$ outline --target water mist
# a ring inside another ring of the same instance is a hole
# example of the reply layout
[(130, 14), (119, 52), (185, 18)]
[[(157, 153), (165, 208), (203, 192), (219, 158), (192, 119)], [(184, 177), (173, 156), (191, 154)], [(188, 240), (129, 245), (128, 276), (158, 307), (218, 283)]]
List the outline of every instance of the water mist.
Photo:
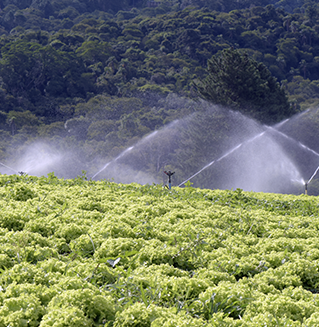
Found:
[(264, 126), (240, 113), (216, 106), (204, 101), (195, 101), (180, 99), (176, 96), (164, 100), (157, 105), (170, 110), (178, 108), (182, 112), (185, 105), (192, 114), (182, 119), (178, 119), (143, 137), (139, 141), (129, 145), (112, 158), (91, 158), (89, 162), (77, 149), (62, 151), (43, 142), (37, 142), (24, 148), (18, 155), (0, 163), (0, 172), (8, 174), (23, 172), (38, 176), (47, 174), (53, 171), (58, 177), (73, 178), (80, 174), (83, 169), (94, 179), (107, 179), (125, 183), (137, 182), (142, 184), (165, 183), (164, 171), (175, 171), (172, 185), (183, 186), (187, 181), (191, 181), (195, 187), (207, 188), (230, 189), (240, 188), (249, 191), (293, 193), (298, 193), (301, 186), (305, 186), (305, 176), (311, 176), (307, 183), (312, 182), (318, 172), (319, 148), (315, 141), (314, 132), (318, 130), (317, 126), (309, 128), (310, 123), (317, 124), (313, 116), (319, 115), (318, 110), (312, 110), (302, 113), (273, 126)]

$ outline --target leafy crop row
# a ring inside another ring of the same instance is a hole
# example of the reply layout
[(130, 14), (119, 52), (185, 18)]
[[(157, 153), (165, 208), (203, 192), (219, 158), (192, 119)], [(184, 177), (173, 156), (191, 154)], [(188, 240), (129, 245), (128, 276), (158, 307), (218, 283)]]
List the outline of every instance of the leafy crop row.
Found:
[(80, 178), (69, 180), (58, 179), (51, 173), (48, 177), (14, 176), (0, 176), (0, 326), (154, 326), (317, 326), (319, 322), (319, 301), (316, 295), (319, 291), (319, 261), (318, 214), (319, 202), (316, 197), (251, 193), (240, 191), (201, 190), (190, 187), (168, 190), (156, 185), (117, 184), (106, 181), (93, 181)]

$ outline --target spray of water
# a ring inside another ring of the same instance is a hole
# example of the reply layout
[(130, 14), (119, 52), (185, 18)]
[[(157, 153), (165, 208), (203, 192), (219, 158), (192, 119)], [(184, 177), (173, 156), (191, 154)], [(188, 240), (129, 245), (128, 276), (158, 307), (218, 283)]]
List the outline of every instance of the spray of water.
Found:
[(10, 170), (11, 171), (15, 172), (16, 173), (20, 173), (18, 171), (8, 166), (1, 162), (0, 161), (0, 165), (1, 165), (6, 168)]
[(214, 160), (208, 164), (201, 169), (190, 177), (178, 185), (180, 187), (198, 175), (203, 171), (215, 163), (215, 160)]
[(275, 125), (275, 128), (279, 128), (289, 121), (291, 119), (287, 118), (289, 119), (286, 119), (283, 121)]
[(290, 179), (291, 182), (303, 185), (305, 185), (305, 181), (302, 177), (301, 179)]
[[(10, 172), (18, 174), (25, 173), (39, 176), (49, 170), (53, 172), (60, 163), (62, 156), (59, 152), (54, 150), (49, 145), (42, 142), (36, 142), (31, 144), (24, 148), (24, 150), (20, 152), (18, 156), (9, 158), (8, 159), (9, 164), (0, 163), (3, 167), (7, 168)], [(19, 167), (16, 169), (11, 167)]]
[(118, 156), (114, 159), (105, 164), (105, 165), (102, 169), (92, 176), (92, 180), (93, 179), (99, 174), (107, 168), (110, 164), (114, 163), (118, 160), (124, 156), (134, 148), (134, 146), (132, 146), (126, 149)]
[(304, 111), (298, 114), (297, 114), (290, 118), (288, 118), (274, 125), (273, 127), (277, 130), (287, 123), (288, 122), (292, 121), (293, 120), (299, 120), (299, 119), (310, 111), (310, 109), (308, 109)]
[(197, 172), (187, 179), (178, 185), (180, 187), (198, 175), (206, 169), (211, 166), (216, 162), (218, 162), (227, 157), (237, 150), (243, 145), (246, 143), (248, 143), (252, 142), (263, 135), (266, 132), (261, 132), (261, 133), (251, 138), (246, 141), (239, 144), (233, 148), (225, 154), (216, 160), (214, 160), (205, 166)]
[[(319, 158), (319, 153), (307, 146), (309, 138), (304, 138), (302, 143), (282, 132), (286, 131), (290, 135), (292, 121), (299, 127), (299, 117), (307, 112), (285, 120), (272, 127), (263, 126), (237, 112), (232, 112), (205, 102), (201, 103), (181, 100), (175, 96), (169, 108), (174, 109), (185, 105), (196, 108), (196, 114), (187, 118), (177, 120), (160, 130), (151, 133), (135, 144), (127, 148), (114, 159), (107, 162), (103, 161), (98, 167), (104, 166), (91, 177), (96, 178), (104, 171), (103, 176), (117, 177), (129, 183), (136, 177), (138, 182), (142, 182), (144, 172), (152, 183), (161, 174), (164, 166), (169, 165), (175, 170), (177, 169), (176, 178), (184, 178), (194, 171), (193, 167), (200, 162), (206, 165), (184, 181), (179, 186), (201, 174), (194, 183), (205, 181), (208, 187), (237, 187), (257, 190), (271, 190), (268, 179), (272, 181), (278, 176), (284, 175), (282, 180), (297, 183), (305, 183), (300, 174), (300, 166), (294, 164), (299, 160), (291, 160), (282, 144), (292, 142), (297, 146), (305, 150), (289, 151), (296, 156), (307, 151)], [(76, 170), (88, 168), (92, 169), (92, 162), (100, 159), (93, 159), (91, 163), (82, 162), (83, 156), (78, 154), (71, 158), (70, 152), (49, 151), (34, 145), (27, 148), (24, 154), (19, 155), (19, 159), (6, 161), (7, 165), (0, 163), (3, 169), (17, 173), (21, 170), (36, 175), (50, 171), (59, 172), (64, 178), (68, 172), (73, 177)], [(191, 117), (208, 112), (207, 116), (198, 120)], [(307, 183), (314, 178), (318, 171), (318, 167)], [(193, 157), (199, 153), (197, 162)], [(207, 169), (214, 165), (214, 170)], [(310, 168), (307, 160), (308, 170), (307, 176)], [(206, 123), (206, 117), (211, 117)], [(277, 135), (285, 137), (286, 141)], [(219, 184), (212, 185), (217, 180)], [(223, 149), (230, 149), (227, 153)], [(196, 139), (198, 134), (202, 135)]]
[(293, 142), (297, 144), (301, 147), (312, 153), (317, 156), (319, 156), (319, 153), (315, 151), (299, 141), (297, 141), (293, 138), (282, 132), (277, 130), (278, 129), (272, 128), (274, 127), (267, 126), (268, 129), (275, 132), (276, 133)]
[(263, 192), (290, 192), (294, 187), (291, 183), (291, 179), (300, 180), (302, 179), (300, 172), (295, 163), (279, 142), (266, 130), (260, 137), (248, 142), (238, 151), (229, 158), (224, 160), (222, 166), (226, 167), (230, 170), (226, 175), (228, 188), (240, 188), (249, 191), (253, 190)]
[(149, 140), (155, 136), (158, 132), (159, 131), (155, 131), (145, 137), (134, 145), (126, 149), (122, 152), (114, 159), (106, 163), (105, 166), (92, 176), (92, 180), (93, 179), (102, 172), (109, 166), (112, 164), (116, 163), (117, 161), (126, 155), (132, 150), (136, 147)]
[(63, 157), (59, 152), (54, 150), (53, 148), (48, 145), (41, 142), (36, 142), (26, 148), (19, 159), (17, 160), (16, 165), (21, 168), (21, 170), (29, 174), (36, 175), (40, 175), (44, 173), (48, 170), (54, 171), (54, 168), (59, 165)]
[[(240, 155), (236, 155), (235, 160), (228, 160), (222, 167), (224, 175), (230, 185), (237, 185), (242, 188), (241, 185), (245, 185), (247, 188), (262, 191), (266, 188), (270, 191), (272, 190), (269, 180), (273, 181), (278, 176), (284, 175), (285, 180), (302, 184), (303, 180), (296, 167), (276, 142), (268, 135), (266, 141), (258, 146), (255, 146), (253, 151), (248, 149), (248, 145), (255, 143), (270, 131), (274, 131), (292, 141), (293, 139), (283, 133), (272, 127), (262, 126), (237, 112), (230, 112), (227, 114), (215, 108), (217, 113), (216, 118), (222, 117), (227, 120), (229, 126), (233, 126), (232, 130), (232, 136), (227, 136), (230, 141), (241, 139), (246, 135), (246, 140), (232, 147), (230, 151), (211, 161), (202, 168), (178, 185), (181, 186), (198, 175), (211, 166), (220, 162), (239, 151), (239, 149), (244, 148)], [(176, 157), (174, 157), (174, 150), (164, 148), (165, 144), (171, 142), (172, 137), (168, 136), (170, 129), (166, 127), (164, 133), (162, 130), (156, 131), (149, 135), (133, 146), (123, 151), (119, 156), (105, 164), (98, 172), (93, 175), (93, 179), (108, 167), (107, 174), (117, 176), (117, 172), (121, 176), (134, 166), (136, 170), (132, 170), (132, 175), (136, 175), (140, 172), (145, 161), (150, 162), (155, 160), (159, 163), (166, 162), (176, 167)], [(194, 127), (194, 122), (190, 119), (183, 125), (177, 124), (182, 122), (177, 120), (170, 125), (173, 131), (173, 125), (179, 129), (183, 129), (182, 133), (187, 134), (190, 126)], [(185, 148), (185, 137), (176, 152), (188, 151), (191, 157), (192, 153)], [(287, 123), (289, 119), (282, 122), (275, 127), (278, 128)], [(311, 151), (307, 146), (302, 144), (303, 148)], [(125, 157), (120, 163), (118, 160)], [(151, 137), (157, 134), (156, 138)], [(263, 153), (266, 146), (268, 148)], [(175, 136), (179, 137), (178, 132)], [(193, 142), (191, 138), (188, 141)], [(143, 142), (143, 146), (139, 147)]]
[(308, 185), (310, 183), (317, 173), (319, 169), (319, 166), (318, 166), (313, 174), (310, 178), (307, 183)]
[[(306, 151), (311, 153), (315, 155), (317, 157), (319, 157), (319, 153), (312, 149), (307, 146), (301, 142), (296, 140), (293, 138), (282, 132), (277, 130), (277, 129), (271, 127), (267, 127), (271, 130), (285, 138), (292, 142), (293, 142), (301, 148), (305, 149)], [(312, 174), (310, 178), (306, 183), (304, 179), (302, 179), (298, 182), (304, 185), (305, 185), (310, 183), (317, 173), (319, 169), (319, 167), (317, 167), (313, 174)], [(305, 111), (308, 112), (309, 110)]]
[[(218, 162), (225, 158), (226, 158), (237, 150), (242, 147), (242, 145), (254, 142), (258, 138), (262, 136), (265, 132), (270, 131), (274, 132), (281, 136), (285, 138), (299, 147), (304, 149), (308, 152), (313, 154), (318, 157), (319, 153), (302, 143), (302, 142), (298, 141), (284, 133), (278, 130), (281, 127), (288, 122), (291, 118), (285, 120), (278, 124), (273, 127), (267, 126), (263, 126), (267, 130), (255, 136), (246, 141), (241, 143), (233, 148), (228, 152), (222, 156), (218, 159), (212, 161), (197, 172), (178, 185), (181, 186), (187, 182), (195, 177), (213, 164)], [(288, 169), (295, 171), (295, 176), (290, 179), (292, 182), (296, 183), (305, 184), (305, 182), (298, 172), (298, 170), (292, 163), (289, 168), (289, 163), (287, 162), (284, 164), (282, 164), (281, 170)], [(319, 166), (309, 180), (308, 183), (312, 180), (319, 170)], [(308, 110), (298, 115), (298, 118), (303, 115), (310, 111)], [(297, 119), (294, 116), (293, 119)]]
[[(278, 149), (279, 145), (275, 143), (270, 139), (266, 142), (269, 147), (272, 141), (273, 144), (271, 146), (274, 150), (276, 147), (276, 153), (282, 153), (281, 158), (276, 161), (275, 157), (273, 161), (275, 163), (267, 170), (270, 170), (266, 172), (267, 168), (262, 162), (258, 162), (252, 165), (251, 160), (248, 161), (245, 168), (248, 172), (250, 169), (250, 175), (253, 175), (254, 184), (256, 189), (258, 189), (258, 181), (263, 179), (258, 175), (262, 174), (267, 175), (276, 175), (280, 176), (284, 173), (290, 175), (290, 181), (296, 183), (304, 184), (304, 179), (300, 175), (295, 165), (283, 154), (282, 150)], [(212, 161), (197, 172), (178, 185), (181, 186), (187, 182), (195, 177), (209, 167), (218, 162), (226, 158), (241, 148), (245, 145), (247, 150), (247, 145), (250, 143), (254, 143), (260, 138), (265, 135), (266, 132), (273, 131), (286, 138), (296, 143), (300, 146), (314, 154), (319, 155), (318, 153), (290, 137), (274, 128), (268, 126), (264, 126), (266, 130), (254, 136), (232, 148), (232, 149), (216, 160)], [(239, 175), (243, 174), (243, 161), (245, 161), (245, 157), (241, 157), (242, 161), (241, 168), (235, 175)], [(247, 157), (254, 157), (254, 154), (258, 153), (257, 156), (259, 156), (259, 152), (252, 151), (252, 154)], [(248, 183), (250, 186), (249, 182), (242, 180), (239, 185), (245, 185)], [(287, 119), (278, 126), (281, 126), (288, 121)], [(268, 183), (265, 179), (263, 182), (264, 186)], [(265, 145), (260, 147), (265, 149)], [(259, 173), (256, 173), (256, 170), (259, 170)], [(233, 182), (234, 186), (235, 184), (234, 180)]]

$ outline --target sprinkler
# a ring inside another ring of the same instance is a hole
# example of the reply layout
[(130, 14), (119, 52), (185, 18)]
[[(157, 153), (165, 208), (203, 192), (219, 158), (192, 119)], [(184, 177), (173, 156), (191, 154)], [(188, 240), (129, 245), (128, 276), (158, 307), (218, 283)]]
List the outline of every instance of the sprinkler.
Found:
[(169, 179), (168, 184), (168, 188), (171, 189), (171, 176), (176, 172), (167, 171), (169, 172), (165, 171), (164, 172), (168, 177)]
[(305, 193), (307, 196), (307, 187), (308, 183), (306, 181), (305, 186)]

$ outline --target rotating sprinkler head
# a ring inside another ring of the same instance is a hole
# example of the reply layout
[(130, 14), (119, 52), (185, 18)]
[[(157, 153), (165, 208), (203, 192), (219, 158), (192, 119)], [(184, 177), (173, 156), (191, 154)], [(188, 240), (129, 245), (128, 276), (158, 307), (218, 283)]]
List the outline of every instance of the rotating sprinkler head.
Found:
[(169, 179), (168, 184), (168, 188), (171, 189), (171, 177), (175, 172), (168, 171), (164, 171), (164, 172), (168, 177)]

